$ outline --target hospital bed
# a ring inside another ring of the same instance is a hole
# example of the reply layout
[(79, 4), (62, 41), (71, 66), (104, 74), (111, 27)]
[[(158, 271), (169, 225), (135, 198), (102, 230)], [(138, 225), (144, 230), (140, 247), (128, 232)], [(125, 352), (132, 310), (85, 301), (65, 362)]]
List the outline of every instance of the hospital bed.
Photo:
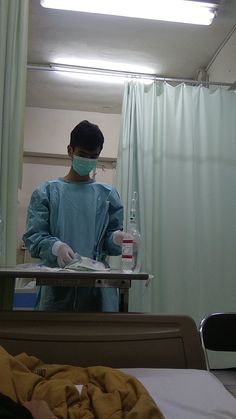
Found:
[(85, 366), (104, 365), (119, 369), (138, 378), (144, 385), (156, 402), (166, 419), (231, 419), (236, 418), (236, 400), (210, 372), (206, 371), (206, 363), (195, 323), (190, 317), (178, 315), (161, 315), (134, 313), (114, 313), (108, 314), (94, 313), (0, 312), (0, 343), (10, 354), (15, 355), (21, 352), (36, 356), (47, 363), (58, 363)]

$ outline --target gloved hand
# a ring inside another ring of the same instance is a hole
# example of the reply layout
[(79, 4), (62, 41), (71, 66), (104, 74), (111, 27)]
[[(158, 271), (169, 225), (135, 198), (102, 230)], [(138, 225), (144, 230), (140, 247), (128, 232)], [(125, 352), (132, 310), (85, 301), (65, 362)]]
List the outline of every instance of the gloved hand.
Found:
[(127, 232), (121, 231), (122, 230), (118, 230), (113, 232), (112, 241), (113, 239), (114, 244), (121, 246), (122, 246), (123, 240), (126, 236), (127, 238)]
[(125, 238), (128, 239), (132, 239), (134, 240), (133, 244), (133, 248), (134, 252), (136, 252), (138, 247), (137, 243), (135, 241), (133, 235), (129, 233), (124, 231), (118, 230), (114, 232), (112, 237), (113, 241), (116, 245), (122, 246), (124, 237)]
[(74, 259), (75, 255), (75, 254), (71, 248), (66, 243), (60, 242), (59, 241), (53, 244), (52, 253), (56, 256), (57, 256), (58, 265), (62, 268), (63, 268), (70, 262)]

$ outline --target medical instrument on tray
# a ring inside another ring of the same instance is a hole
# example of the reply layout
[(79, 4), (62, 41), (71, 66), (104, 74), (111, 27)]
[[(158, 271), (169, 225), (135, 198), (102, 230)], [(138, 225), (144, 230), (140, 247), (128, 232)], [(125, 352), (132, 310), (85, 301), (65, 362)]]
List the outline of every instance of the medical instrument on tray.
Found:
[(70, 263), (65, 266), (65, 269), (80, 271), (107, 271), (111, 269), (109, 268), (108, 268), (101, 262), (94, 260), (90, 258), (81, 256), (77, 253), (75, 253), (75, 257), (74, 258)]

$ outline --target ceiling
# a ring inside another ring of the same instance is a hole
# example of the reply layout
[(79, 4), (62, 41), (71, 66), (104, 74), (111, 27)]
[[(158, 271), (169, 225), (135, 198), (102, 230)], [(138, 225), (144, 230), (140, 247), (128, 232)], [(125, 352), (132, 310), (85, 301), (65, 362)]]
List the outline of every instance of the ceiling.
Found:
[[(83, 60), (90, 60), (92, 68), (95, 60), (106, 63), (101, 68), (110, 68), (107, 62), (112, 63), (119, 71), (125, 63), (125, 69), (136, 72), (135, 66), (143, 66), (142, 73), (152, 73), (162, 77), (171, 77), (187, 79), (196, 79), (199, 69), (207, 67), (223, 42), (234, 26), (236, 19), (236, 0), (223, 0), (220, 5), (218, 13), (214, 21), (210, 26), (190, 25), (150, 20), (135, 19), (49, 9), (42, 8), (39, 0), (30, 0), (28, 64), (44, 65), (72, 60), (80, 60), (80, 65), (84, 65)], [(120, 113), (123, 93), (123, 85), (111, 82), (101, 82), (78, 80), (74, 75), (52, 71), (29, 69), (27, 76), (27, 106), (109, 113)]]

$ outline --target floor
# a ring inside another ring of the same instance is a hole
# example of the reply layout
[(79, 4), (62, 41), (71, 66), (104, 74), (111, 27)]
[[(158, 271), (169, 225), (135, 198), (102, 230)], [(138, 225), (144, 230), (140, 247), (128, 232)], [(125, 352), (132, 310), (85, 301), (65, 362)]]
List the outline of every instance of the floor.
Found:
[(227, 369), (223, 369), (213, 370), (211, 371), (224, 385), (231, 394), (233, 394), (234, 397), (236, 397), (236, 368), (231, 368)]

